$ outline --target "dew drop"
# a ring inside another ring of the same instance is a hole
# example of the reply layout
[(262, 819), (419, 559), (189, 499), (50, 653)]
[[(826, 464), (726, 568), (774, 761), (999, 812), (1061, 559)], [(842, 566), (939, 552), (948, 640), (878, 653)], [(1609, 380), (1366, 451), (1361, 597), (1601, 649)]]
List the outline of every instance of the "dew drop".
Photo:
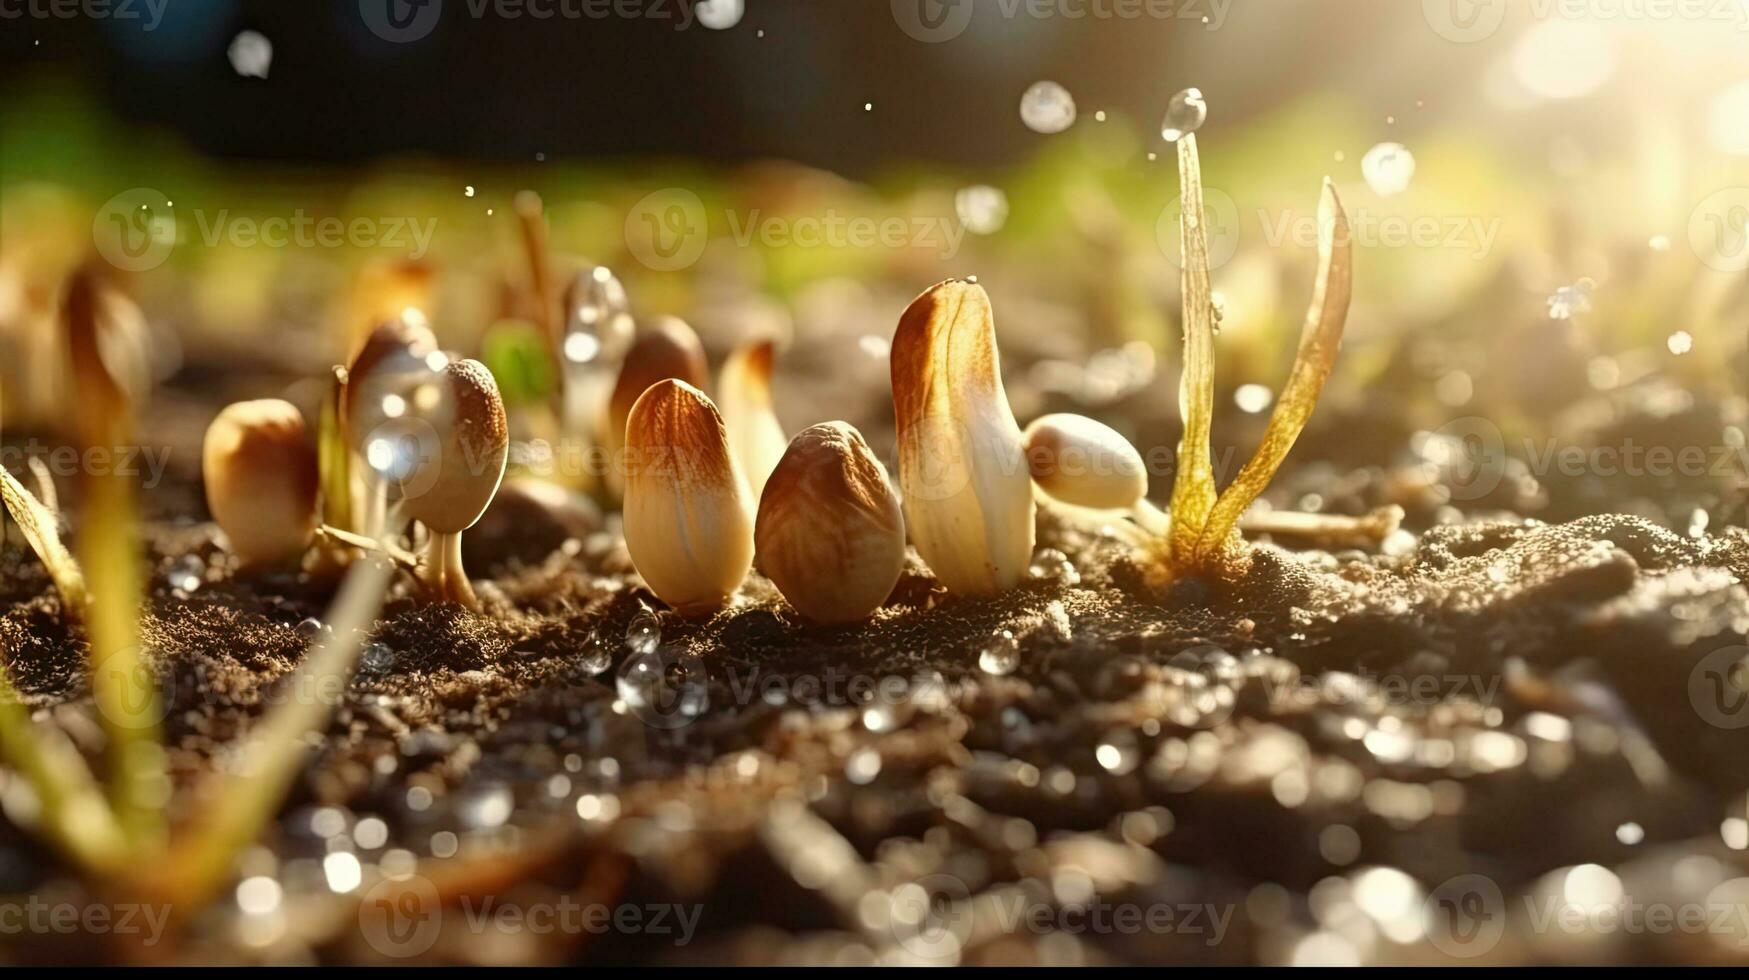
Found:
[(626, 630), (625, 645), (630, 652), (637, 656), (647, 655), (655, 651), (661, 641), (661, 624), (658, 616), (646, 607), (634, 615)]
[(1401, 193), (1408, 188), (1416, 169), (1415, 158), (1401, 143), (1383, 142), (1372, 147), (1362, 159), (1362, 171), (1364, 179), (1373, 192), (1382, 197), (1388, 197)]
[(576, 673), (585, 677), (597, 676), (607, 670), (612, 662), (613, 651), (610, 643), (604, 641), (598, 634), (592, 632), (583, 643), (579, 657), (574, 667)]
[(1018, 667), (1020, 658), (1019, 644), (1011, 631), (1002, 630), (995, 633), (985, 644), (979, 652), (979, 667), (986, 673), (996, 676), (1003, 676), (1011, 673)]
[(1004, 192), (997, 188), (987, 185), (975, 185), (958, 190), (955, 199), (955, 211), (962, 225), (973, 234), (982, 235), (994, 234), (1004, 226), (1009, 212), (1009, 204)]
[(1029, 87), (1023, 95), (1020, 104), (1020, 114), (1023, 122), (1029, 129), (1042, 134), (1056, 134), (1068, 129), (1076, 120), (1076, 108), (1073, 98), (1064, 87), (1054, 81), (1040, 81)]
[(1183, 89), (1171, 98), (1161, 129), (1162, 136), (1169, 142), (1176, 142), (1186, 135), (1197, 131), (1207, 119), (1207, 105), (1199, 88)]
[(365, 645), (361, 653), (359, 665), (361, 671), (370, 674), (379, 674), (386, 673), (394, 666), (395, 654), (392, 648), (380, 642), (372, 642)]

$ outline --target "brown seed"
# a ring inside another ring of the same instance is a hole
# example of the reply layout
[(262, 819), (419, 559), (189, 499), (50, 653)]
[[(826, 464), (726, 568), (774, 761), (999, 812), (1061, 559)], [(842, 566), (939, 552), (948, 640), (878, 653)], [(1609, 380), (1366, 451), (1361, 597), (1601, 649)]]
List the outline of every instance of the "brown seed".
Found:
[(854, 426), (837, 420), (806, 428), (792, 440), (768, 480), (758, 510), (754, 539), (761, 569), (800, 613), (821, 622), (836, 623), (864, 619), (888, 598), (901, 572), (905, 556), (905, 530), (899, 499), (889, 484), (886, 471)]

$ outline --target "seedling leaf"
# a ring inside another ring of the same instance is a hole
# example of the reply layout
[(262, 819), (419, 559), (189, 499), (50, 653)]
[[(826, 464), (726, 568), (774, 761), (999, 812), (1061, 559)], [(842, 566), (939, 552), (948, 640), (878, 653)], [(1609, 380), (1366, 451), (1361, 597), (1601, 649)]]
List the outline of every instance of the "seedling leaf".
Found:
[(1169, 552), (1175, 562), (1189, 562), (1217, 497), (1211, 450), (1211, 434), (1214, 409), (1214, 317), (1200, 163), (1194, 134), (1188, 134), (1178, 141), (1181, 200), (1182, 273), (1181, 278), (1184, 361), (1181, 374), (1179, 401), (1184, 430), (1177, 452), (1177, 470), (1170, 505)]
[(1315, 409), (1338, 352), (1352, 293), (1352, 244), (1348, 220), (1332, 183), (1326, 178), (1319, 206), (1319, 270), (1295, 361), (1256, 453), (1219, 497), (1197, 542), (1193, 563), (1204, 564), (1215, 561), (1237, 546), (1238, 522), (1245, 509), (1266, 489)]
[(81, 568), (60, 539), (58, 515), (34, 496), (6, 470), (0, 468), (0, 495), (7, 511), (20, 528), (27, 542), (43, 563), (60, 595), (66, 613), (70, 618), (83, 615), (87, 593)]

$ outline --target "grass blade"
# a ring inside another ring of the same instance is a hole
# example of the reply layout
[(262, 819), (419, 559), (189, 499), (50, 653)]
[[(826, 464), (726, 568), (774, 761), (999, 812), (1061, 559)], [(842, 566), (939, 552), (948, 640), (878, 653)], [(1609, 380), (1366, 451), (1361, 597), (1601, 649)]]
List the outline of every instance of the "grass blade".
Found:
[(1217, 498), (1212, 462), (1211, 436), (1214, 407), (1214, 315), (1200, 163), (1194, 134), (1187, 134), (1177, 142), (1181, 190), (1182, 320), (1184, 360), (1180, 382), (1180, 409), (1184, 430), (1177, 452), (1177, 469), (1170, 505), (1169, 549), (1175, 561), (1189, 560)]
[(79, 566), (60, 538), (58, 515), (48, 506), (41, 502), (7, 471), (0, 469), (0, 497), (7, 511), (20, 528), (27, 542), (43, 563), (61, 598), (65, 614), (72, 619), (83, 615), (87, 593), (83, 574)]
[[(86, 626), (91, 648), (91, 685), (109, 741), (111, 799), (125, 833), (136, 846), (153, 846), (161, 840), (168, 786), (163, 766), (159, 700), (154, 680), (138, 646), (138, 605), (141, 600), (140, 553), (132, 486), (121, 472), (86, 471), (77, 549), (87, 586)], [(105, 295), (96, 270), (90, 265), (73, 274), (64, 309), (74, 387), (76, 430), (83, 446), (113, 448), (134, 446), (129, 399), (105, 365), (101, 352), (107, 305), (116, 299)]]
[(1269, 484), (1312, 414), (1331, 371), (1339, 349), (1352, 293), (1352, 242), (1348, 220), (1331, 181), (1325, 180), (1319, 206), (1319, 266), (1315, 287), (1293, 366), (1257, 451), (1220, 496), (1197, 543), (1194, 562), (1204, 564), (1218, 560), (1234, 547), (1241, 515)]
[[(299, 697), (284, 702), (267, 713), (250, 733), (234, 768), (225, 772), (213, 771), (197, 789), (196, 818), (175, 836), (168, 859), (141, 879), (148, 892), (191, 911), (206, 901), (226, 882), (239, 852), (253, 841), (278, 811), (308, 752), (307, 734), (324, 730), (334, 706), (317, 697)], [(373, 555), (354, 563), (327, 616), (331, 629), (318, 640), (290, 683), (295, 691), (330, 691), (343, 688), (382, 603), (396, 565)], [(385, 540), (400, 532), (392, 527)]]
[(60, 729), (34, 723), (27, 708), (5, 674), (0, 669), (0, 755), (35, 792), (40, 808), (38, 830), (59, 850), (88, 873), (100, 876), (117, 870), (129, 855), (128, 841), (85, 759)]

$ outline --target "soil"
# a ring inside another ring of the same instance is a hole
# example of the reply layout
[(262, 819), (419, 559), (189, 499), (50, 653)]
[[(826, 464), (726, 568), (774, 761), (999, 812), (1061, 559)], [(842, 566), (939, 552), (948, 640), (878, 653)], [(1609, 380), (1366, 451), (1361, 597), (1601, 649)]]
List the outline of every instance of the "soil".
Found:
[[(1041, 557), (1026, 585), (994, 601), (946, 597), (914, 555), (890, 601), (868, 624), (829, 629), (799, 621), (758, 574), (730, 610), (700, 622), (676, 618), (639, 585), (611, 517), (506, 492), (467, 548), (484, 612), (421, 604), (397, 585), (345, 687), (302, 685), (294, 673), (338, 586), (331, 577), (238, 575), (203, 510), (192, 448), (214, 406), (172, 389), (154, 403), (155, 431), (179, 447), (165, 482), (146, 495), (149, 596), (141, 640), (164, 689), (171, 769), (181, 790), (232, 758), (241, 733), (285, 698), (324, 697), (336, 710), (268, 837), (244, 856), (239, 876), (278, 882), (270, 909), (226, 895), (171, 940), (148, 947), (55, 933), (14, 937), (0, 956), (15, 961), (562, 963), (834, 963), (1741, 962), (1749, 924), (1726, 916), (1724, 929), (1653, 928), (1560, 913), (1634, 904), (1725, 911), (1749, 906), (1749, 705), (1739, 700), (1749, 635), (1749, 533), (1742, 526), (1744, 487), (1730, 478), (1650, 484), (1507, 477), (1459, 510), (1439, 495), (1402, 414), (1369, 404), (1318, 418), (1269, 500), (1354, 515), (1390, 503), (1408, 511), (1407, 530), (1370, 549), (1319, 550), (1314, 542), (1258, 541), (1248, 577), (1230, 588), (1188, 579), (1153, 592), (1131, 553), (1104, 529), (1047, 506), (1040, 518)], [(86, 651), (34, 557), (11, 531), (0, 554), (0, 650), (20, 692), (95, 760), (103, 747), (84, 675)], [(1609, 413), (1567, 412), (1562, 444), (1614, 445), (1638, 432), (1673, 440), (1656, 381), (1611, 394)], [(0, 893), (92, 900), (65, 868), (9, 821), (0, 821)], [(534, 927), (536, 913), (580, 907), (643, 915), (603, 927)], [(1739, 423), (1742, 407), (1689, 399), (1677, 417), (1700, 433)], [(1697, 506), (1715, 517), (1685, 535)]]

